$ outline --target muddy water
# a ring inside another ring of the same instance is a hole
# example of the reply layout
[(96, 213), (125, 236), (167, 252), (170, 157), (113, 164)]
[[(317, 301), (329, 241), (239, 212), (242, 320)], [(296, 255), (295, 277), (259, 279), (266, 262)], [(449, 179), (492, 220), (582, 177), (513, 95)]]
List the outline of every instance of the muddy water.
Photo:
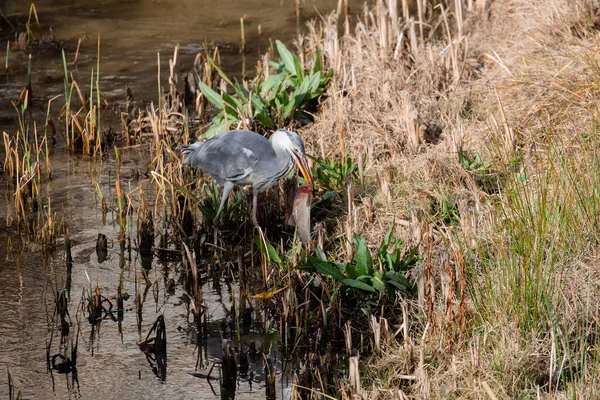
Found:
[[(63, 136), (59, 128), (56, 145), (50, 146), (53, 180), (44, 180), (43, 198), (51, 198), (52, 212), (70, 234), (74, 262), (68, 308), (72, 331), (78, 330), (77, 373), (62, 374), (48, 367), (48, 356), (64, 352), (54, 312), (54, 288), (63, 286), (67, 278), (62, 235), (53, 251), (44, 252), (40, 244), (18, 235), (14, 223), (14, 200), (10, 178), (0, 175), (0, 370), (0, 397), (6, 398), (9, 390), (6, 369), (10, 371), (14, 387), (26, 398), (138, 399), (153, 398), (220, 398), (218, 380), (208, 380), (205, 376), (216, 362), (211, 376), (218, 378), (221, 353), (221, 331), (228, 339), (227, 312), (239, 287), (228, 270), (212, 275), (202, 284), (207, 316), (207, 330), (200, 348), (188, 309), (187, 295), (181, 285), (181, 263), (152, 260), (148, 275), (150, 286), (143, 282), (136, 284), (142, 264), (136, 251), (122, 253), (118, 243), (119, 229), (114, 211), (103, 217), (93, 181), (97, 182), (107, 199), (113, 198), (116, 165), (112, 154), (98, 162), (65, 150)], [(41, 35), (48, 42), (50, 26), (56, 41), (27, 49), (12, 48), (9, 54), (9, 72), (0, 75), (0, 130), (14, 134), (18, 129), (16, 113), (12, 106), (27, 81), (27, 57), (32, 54), (32, 100), (28, 116), (42, 127), (48, 100), (63, 93), (63, 75), (60, 48), (64, 46), (70, 70), (83, 82), (96, 64), (98, 34), (101, 39), (101, 88), (110, 105), (103, 122), (119, 129), (118, 118), (110, 110), (123, 102), (127, 84), (131, 87), (135, 99), (145, 105), (157, 98), (157, 53), (161, 54), (161, 67), (164, 86), (169, 58), (176, 43), (181, 46), (177, 73), (189, 70), (195, 54), (202, 50), (204, 42), (221, 48), (223, 70), (240, 77), (252, 68), (261, 53), (268, 48), (270, 38), (291, 42), (306, 19), (316, 16), (315, 6), (322, 12), (332, 10), (338, 2), (330, 0), (306, 0), (302, 2), (303, 19), (295, 19), (292, 0), (212, 1), (172, 0), (98, 1), (91, 7), (90, 2), (71, 0), (39, 0), (35, 2), (42, 26)], [(278, 368), (277, 395), (282, 398), (288, 380), (282, 372), (276, 336), (268, 332), (263, 311), (256, 309), (253, 313), (254, 321), (242, 336), (242, 342), (270, 352)], [(148, 155), (142, 148), (122, 152), (121, 180), (123, 187), (130, 189), (140, 185), (152, 193), (152, 184), (146, 176)], [(166, 372), (149, 362), (138, 346), (160, 314), (166, 321), (167, 350)], [(88, 322), (82, 309), (82, 292), (92, 286), (99, 286), (103, 295), (112, 299), (114, 313), (105, 314), (103, 320), (95, 325)], [(238, 380), (236, 399), (265, 398), (264, 370), (260, 354), (245, 378)], [(22, 1), (5, 1), (0, 4), (2, 12), (18, 31), (23, 31), (29, 4)], [(95, 247), (99, 232), (108, 237), (108, 258), (100, 260)], [(129, 297), (120, 316), (115, 299), (120, 280)], [(245, 16), (247, 50), (245, 56), (239, 54), (240, 33), (239, 20)], [(0, 37), (5, 40), (14, 38), (14, 31), (3, 23)], [(57, 98), (51, 108), (51, 115), (56, 117), (64, 100)], [(135, 304), (136, 286), (141, 293), (142, 310), (139, 316)], [(73, 65), (78, 38), (83, 38), (78, 63)], [(358, 12), (362, 2), (350, 1), (351, 7)], [(132, 221), (130, 235), (135, 238), (135, 225)], [(15, 15), (25, 15), (19, 24)], [(32, 213), (32, 223), (39, 214)], [(1, 146), (0, 159), (5, 157)]]
[[(35, 2), (42, 26), (41, 34), (46, 39), (50, 38), (49, 28), (65, 50), (68, 63), (74, 61), (78, 40), (82, 39), (78, 64), (69, 68), (80, 80), (88, 82), (90, 68), (95, 67), (99, 34), (101, 43), (101, 87), (112, 100), (124, 100), (126, 85), (130, 85), (135, 99), (149, 101), (157, 99), (157, 61), (159, 53), (163, 80), (168, 75), (168, 61), (176, 44), (181, 45), (176, 72), (190, 71), (196, 53), (203, 51), (206, 42), (211, 49), (218, 45), (224, 71), (235, 76), (252, 75), (256, 61), (269, 47), (272, 40), (278, 39), (290, 44), (304, 28), (306, 21), (337, 8), (337, 0), (302, 0), (301, 19), (296, 19), (293, 0), (142, 0), (131, 1), (111, 0), (96, 1), (92, 8), (87, 1), (65, 0), (40, 0)], [(63, 70), (59, 47), (47, 46), (47, 48), (32, 52), (32, 66), (34, 94), (44, 107), (50, 97), (61, 94)], [(9, 100), (18, 96), (26, 72), (28, 51), (14, 49), (9, 56), (9, 67), (12, 72), (6, 80), (0, 100), (0, 115), (12, 111)], [(26, 21), (29, 10), (29, 2), (18, 0), (0, 2), (0, 8), (5, 16), (24, 15)], [(240, 55), (241, 34), (240, 17), (244, 17), (246, 48), (245, 55)], [(353, 11), (360, 12), (363, 1), (353, 0), (349, 2)], [(15, 38), (8, 28), (0, 32), (0, 38)], [(5, 62), (5, 41), (0, 46), (2, 64)], [(33, 22), (33, 30), (37, 35), (38, 29)], [(20, 30), (25, 31), (24, 23), (20, 23)]]

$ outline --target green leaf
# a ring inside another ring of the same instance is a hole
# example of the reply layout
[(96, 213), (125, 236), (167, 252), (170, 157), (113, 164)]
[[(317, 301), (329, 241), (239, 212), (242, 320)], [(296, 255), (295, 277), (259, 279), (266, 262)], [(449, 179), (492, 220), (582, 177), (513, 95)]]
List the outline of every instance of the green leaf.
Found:
[(285, 67), (284, 63), (280, 62), (280, 63), (274, 61), (270, 61), (269, 64), (270, 67), (279, 73), (282, 73), (283, 69), (285, 69)]
[(356, 268), (352, 265), (351, 264), (347, 264), (345, 270), (346, 275), (348, 278), (355, 279), (360, 279), (359, 274), (359, 273)]
[(338, 281), (342, 281), (347, 278), (334, 263), (323, 261), (313, 256), (309, 256), (308, 260), (310, 264), (314, 266), (316, 270), (324, 275), (330, 276)]
[(317, 272), (316, 268), (314, 265), (310, 264), (304, 264), (300, 265), (296, 265), (296, 267), (295, 268), (299, 270), (311, 272)]
[(203, 204), (198, 204), (198, 207), (201, 212), (205, 218), (210, 219), (208, 220), (213, 220), (216, 214), (216, 211), (210, 207)]
[(355, 232), (354, 236), (356, 251), (354, 258), (354, 262), (360, 275), (370, 275), (372, 272), (372, 259), (365, 240), (359, 236)]
[(357, 280), (351, 279), (345, 279), (341, 282), (345, 285), (362, 290), (370, 292), (375, 292), (375, 289), (367, 284), (363, 282)]
[(386, 287), (385, 283), (381, 280), (380, 274), (374, 274), (376, 275), (371, 277), (371, 282), (373, 287), (380, 292), (384, 292), (386, 291)]
[(291, 53), (281, 41), (277, 40), (276, 44), (281, 60), (290, 74), (296, 74), (294, 61), (292, 53)]
[(265, 239), (264, 242), (261, 238), (259, 234), (254, 236), (254, 241), (256, 245), (261, 250), (263, 243), (265, 247), (270, 261), (282, 265), (282, 261), (279, 255), (279, 254), (275, 248), (269, 241)]
[(392, 268), (393, 264), (391, 262), (390, 254), (388, 253), (389, 247), (392, 241), (392, 237), (394, 226), (395, 221), (392, 219), (392, 223), (389, 229), (384, 236), (381, 243), (378, 251), (378, 255), (380, 262), (386, 262), (388, 268)]
[(220, 110), (223, 110), (223, 101), (221, 96), (216, 92), (204, 83), (203, 82), (199, 82), (198, 84), (200, 89), (209, 102), (214, 105), (214, 106)]
[(235, 111), (234, 115), (238, 115), (238, 110), (244, 112), (245, 108), (241, 101), (236, 98), (231, 96), (226, 93), (222, 93), (222, 98), (224, 102), (228, 105)]
[(322, 199), (325, 200), (329, 200), (334, 198), (338, 196), (338, 193), (334, 191), (327, 191), (323, 194)]
[(327, 262), (327, 257), (322, 249), (318, 246), (316, 246), (315, 251), (316, 256), (322, 261)]
[(295, 68), (295, 72), (296, 74), (300, 80), (304, 80), (304, 73), (302, 65), (301, 65), (299, 57), (295, 54), (292, 54)]
[(259, 120), (262, 125), (270, 128), (274, 126), (273, 122), (269, 114), (269, 111), (267, 107), (263, 102), (258, 95), (250, 93), (250, 99), (254, 112), (254, 117)]
[(388, 280), (387, 283), (392, 285), (401, 291), (405, 291), (408, 287), (408, 285), (405, 285), (398, 281), (392, 280)]
[(326, 89), (330, 82), (334, 74), (333, 69), (330, 69), (324, 77), (323, 82), (323, 91)]
[(309, 88), (310, 81), (308, 80), (304, 80), (300, 86), (295, 90), (294, 95), (294, 99), (295, 107), (298, 108), (303, 104), (305, 99), (307, 96)]
[(226, 75), (216, 64), (212, 58), (209, 58), (209, 60), (213, 67), (218, 73), (230, 86), (234, 86), (234, 84), (232, 82)]
[(247, 102), (249, 97), (249, 91), (242, 85), (236, 81), (233, 87), (235, 91), (237, 96)]
[(322, 70), (322, 56), (320, 50), (317, 49), (315, 53), (312, 65), (311, 72), (312, 73), (314, 74), (318, 72), (320, 73)]
[(283, 117), (286, 119), (288, 119), (294, 110), (296, 105), (295, 101), (290, 101), (284, 106), (283, 111)]
[(190, 198), (193, 202), (197, 204), (199, 201), (197, 197), (189, 190), (183, 186), (172, 180), (171, 184), (178, 190), (183, 193), (186, 197)]
[(404, 275), (404, 274), (392, 271), (389, 271), (385, 273), (386, 282), (395, 286), (403, 290), (407, 289), (410, 285), (409, 281), (408, 281)]
[(400, 270), (405, 270), (409, 267), (408, 266), (416, 262), (418, 258), (417, 256), (419, 248), (418, 244), (412, 248), (410, 252), (406, 255), (402, 261), (400, 266)]
[(272, 89), (276, 92), (277, 92), (279, 87), (285, 79), (287, 74), (281, 73), (277, 74), (271, 74), (263, 85), (261, 89), (262, 93), (267, 93)]
[(202, 137), (208, 139), (217, 135), (220, 133), (225, 132), (227, 129), (227, 125), (224, 120), (220, 121), (219, 123), (215, 124), (215, 120), (213, 118), (213, 123), (209, 129), (202, 135)]
[(322, 93), (322, 90), (320, 94), (318, 90), (321, 83), (321, 74), (322, 73), (318, 72), (312, 76), (310, 80), (310, 95), (311, 93), (310, 99), (317, 97)]
[(265, 241), (265, 242), (270, 260), (280, 265), (282, 265), (282, 261), (277, 251), (273, 245), (268, 241)]

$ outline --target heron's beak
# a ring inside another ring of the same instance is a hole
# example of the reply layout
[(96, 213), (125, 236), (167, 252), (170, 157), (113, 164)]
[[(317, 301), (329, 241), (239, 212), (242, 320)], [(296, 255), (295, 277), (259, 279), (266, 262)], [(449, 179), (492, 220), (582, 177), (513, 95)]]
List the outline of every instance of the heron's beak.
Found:
[(305, 156), (295, 152), (293, 153), (294, 157), (294, 160), (303, 177), (305, 181), (305, 183), (310, 184), (312, 185), (313, 181), (313, 177), (309, 166)]

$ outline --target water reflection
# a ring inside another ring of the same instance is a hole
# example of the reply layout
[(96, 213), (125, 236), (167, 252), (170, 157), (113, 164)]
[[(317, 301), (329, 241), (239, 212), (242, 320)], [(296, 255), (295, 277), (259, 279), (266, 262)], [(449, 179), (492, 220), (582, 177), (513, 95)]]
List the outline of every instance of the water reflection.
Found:
[[(167, 345), (165, 321), (163, 315), (160, 314), (148, 333), (145, 340), (139, 343), (139, 347), (143, 351), (150, 366), (155, 375), (163, 382), (166, 380), (167, 372)], [(152, 333), (156, 336), (151, 337)]]

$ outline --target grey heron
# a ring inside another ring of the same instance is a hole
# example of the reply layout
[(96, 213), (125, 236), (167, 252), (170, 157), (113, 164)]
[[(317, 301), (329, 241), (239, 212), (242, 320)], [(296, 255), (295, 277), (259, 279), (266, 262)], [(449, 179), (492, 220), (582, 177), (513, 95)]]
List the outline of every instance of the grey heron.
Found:
[(235, 186), (251, 185), (253, 194), (252, 209), (252, 223), (258, 227), (257, 212), (257, 197), (259, 193), (264, 191), (289, 174), (295, 162), (307, 183), (312, 183), (312, 175), (306, 159), (304, 144), (300, 136), (293, 132), (279, 128), (271, 137), (270, 141), (260, 134), (251, 131), (241, 130), (228, 131), (202, 142), (198, 142), (177, 148), (185, 157), (183, 162), (189, 164), (195, 168), (199, 168), (210, 174), (223, 188), (222, 196), (218, 210), (213, 223), (217, 225), (218, 219), (228, 195)]

